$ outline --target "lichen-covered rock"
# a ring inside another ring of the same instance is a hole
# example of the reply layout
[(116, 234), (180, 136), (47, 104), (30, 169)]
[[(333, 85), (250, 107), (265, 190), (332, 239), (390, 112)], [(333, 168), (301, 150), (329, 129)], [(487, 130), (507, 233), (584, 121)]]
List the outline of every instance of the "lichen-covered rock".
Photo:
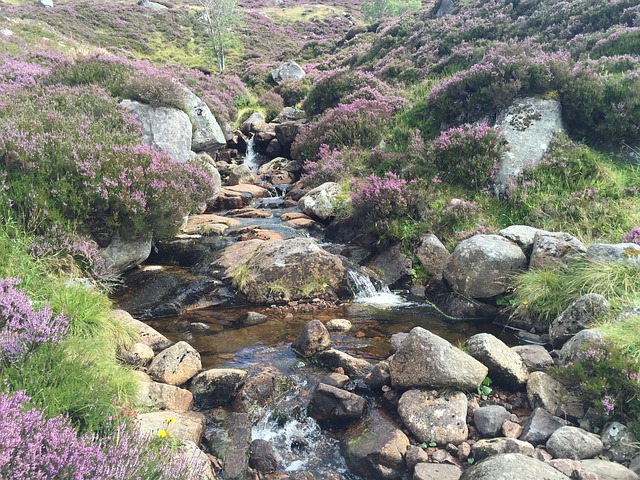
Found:
[(556, 348), (560, 348), (563, 344), (580, 331), (586, 328), (597, 319), (605, 315), (609, 312), (609, 303), (602, 295), (595, 293), (589, 293), (577, 299), (557, 318), (552, 323), (549, 329), (549, 333), (552, 345)]
[(185, 110), (191, 122), (192, 128), (192, 138), (191, 149), (196, 152), (215, 150), (222, 148), (226, 146), (226, 142), (224, 134), (216, 119), (209, 109), (208, 105), (192, 92), (185, 87), (184, 96)]
[(186, 469), (185, 473), (190, 474), (193, 480), (218, 480), (218, 478), (213, 470), (210, 460), (207, 456), (194, 442), (188, 440), (182, 442), (177, 448), (179, 454), (184, 456), (185, 460)]
[(398, 407), (398, 413), (404, 424), (420, 442), (429, 442), (433, 441), (440, 445), (446, 445), (450, 443), (456, 445), (466, 440), (468, 436), (468, 430), (466, 422), (467, 408), (467, 400), (466, 395), (460, 392), (449, 394), (439, 395), (435, 392), (430, 392), (423, 390), (409, 390), (401, 396)]
[(198, 373), (202, 367), (200, 355), (195, 349), (185, 342), (181, 341), (159, 353), (154, 359), (149, 367), (148, 372), (153, 379), (159, 382), (171, 385), (181, 385)]
[(191, 382), (190, 391), (193, 392), (195, 405), (199, 408), (213, 408), (231, 403), (247, 378), (247, 372), (239, 369), (209, 369), (195, 376)]
[(615, 263), (631, 265), (640, 265), (640, 245), (633, 243), (605, 244), (598, 243), (590, 245), (587, 249), (586, 257), (591, 260), (598, 262), (609, 263)]
[(444, 278), (451, 286), (453, 290), (463, 295), (473, 298), (488, 298), (504, 293), (508, 285), (509, 278), (526, 266), (526, 258), (520, 247), (503, 237), (496, 235), (476, 235), (459, 243), (447, 261), (444, 270)]
[(467, 353), (489, 368), (489, 375), (496, 384), (514, 388), (524, 388), (529, 377), (529, 373), (527, 368), (520, 356), (500, 340), (491, 334), (485, 333), (482, 333), (471, 336), (465, 343)]
[(231, 413), (218, 420), (213, 418), (208, 419), (207, 426), (204, 436), (204, 442), (210, 452), (222, 462), (222, 477), (226, 480), (244, 480), (246, 476), (250, 454), (250, 450), (252, 430), (252, 423), (247, 413)]
[(365, 263), (365, 266), (378, 274), (382, 285), (392, 286), (403, 280), (407, 280), (411, 279), (412, 265), (411, 259), (406, 255), (400, 251), (399, 245), (393, 245), (375, 254), (372, 258)]
[(333, 216), (335, 211), (336, 203), (341, 192), (341, 188), (339, 184), (334, 182), (327, 182), (306, 193), (298, 202), (298, 208), (304, 213), (310, 217), (321, 221), (326, 220)]
[(558, 359), (561, 365), (566, 365), (579, 359), (587, 348), (601, 348), (603, 344), (603, 335), (597, 331), (589, 329), (586, 329), (579, 332), (563, 345), (562, 349), (558, 353)]
[(527, 256), (530, 256), (533, 248), (535, 234), (543, 232), (543, 230), (528, 226), (522, 225), (512, 225), (499, 231), (499, 235), (500, 235), (517, 244)]
[(232, 165), (229, 169), (227, 184), (231, 186), (253, 184), (253, 175), (251, 171), (247, 165), (241, 164), (239, 165)]
[(331, 345), (331, 339), (328, 331), (322, 322), (318, 320), (311, 320), (304, 325), (301, 332), (292, 344), (292, 348), (301, 355), (305, 357), (311, 357), (320, 352), (328, 349)]
[(430, 232), (421, 237), (420, 244), (415, 253), (416, 256), (425, 270), (431, 278), (438, 280), (442, 278), (445, 266), (450, 254), (448, 250), (436, 236)]
[(415, 327), (399, 347), (390, 362), (390, 373), (393, 386), (400, 388), (456, 387), (461, 389), (474, 390), (478, 387), (487, 375), (488, 369), (472, 357), (453, 346), (447, 341), (420, 327)]
[(611, 422), (606, 424), (602, 431), (601, 436), (602, 441), (605, 448), (605, 454), (607, 458), (613, 461), (621, 463), (627, 462), (633, 459), (637, 452), (638, 439), (626, 426), (618, 422)]
[(535, 479), (554, 480), (568, 480), (570, 478), (543, 462), (522, 454), (514, 453), (507, 453), (492, 456), (466, 470), (459, 480), (531, 480)]
[(304, 70), (294, 61), (290, 61), (275, 69), (271, 72), (271, 76), (274, 81), (279, 84), (285, 81), (298, 81), (304, 78), (305, 74)]
[(527, 394), (529, 403), (532, 408), (542, 408), (553, 415), (557, 414), (562, 402), (561, 397), (566, 391), (562, 384), (550, 376), (543, 372), (533, 372), (530, 376), (527, 386)]
[(145, 344), (140, 342), (136, 342), (128, 348), (119, 352), (118, 356), (121, 360), (130, 365), (136, 367), (145, 367), (151, 362), (154, 357), (154, 353), (152, 348)]
[(599, 436), (585, 431), (579, 428), (571, 426), (564, 426), (553, 432), (546, 444), (547, 451), (556, 458), (566, 458), (576, 460), (580, 460), (594, 457), (603, 452), (604, 448), (603, 444)]
[(578, 259), (584, 257), (586, 253), (586, 248), (582, 242), (575, 237), (567, 233), (561, 232), (549, 232), (541, 231), (535, 235), (531, 257), (529, 263), (530, 268), (556, 267), (564, 264), (568, 261)]

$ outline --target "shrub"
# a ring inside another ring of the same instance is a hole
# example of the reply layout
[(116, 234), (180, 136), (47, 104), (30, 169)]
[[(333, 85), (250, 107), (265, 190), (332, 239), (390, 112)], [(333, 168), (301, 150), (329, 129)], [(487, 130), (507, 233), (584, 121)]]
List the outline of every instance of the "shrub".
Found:
[(305, 162), (305, 172), (302, 176), (302, 180), (306, 183), (313, 185), (318, 185), (327, 182), (339, 182), (353, 176), (360, 170), (362, 161), (361, 160), (362, 152), (351, 148), (345, 148), (341, 150), (335, 149), (331, 149), (328, 145), (324, 144), (320, 146), (316, 161), (309, 161)]
[(281, 112), (284, 106), (283, 98), (279, 94), (272, 91), (265, 91), (258, 99), (258, 104), (264, 107), (266, 121), (270, 121), (274, 118)]
[(275, 90), (282, 98), (285, 106), (295, 106), (302, 102), (309, 92), (311, 88), (311, 84), (310, 80), (305, 79), (301, 81), (285, 81), (276, 86)]
[(628, 243), (634, 243), (640, 245), (640, 227), (635, 227), (632, 229), (624, 235), (622, 241)]

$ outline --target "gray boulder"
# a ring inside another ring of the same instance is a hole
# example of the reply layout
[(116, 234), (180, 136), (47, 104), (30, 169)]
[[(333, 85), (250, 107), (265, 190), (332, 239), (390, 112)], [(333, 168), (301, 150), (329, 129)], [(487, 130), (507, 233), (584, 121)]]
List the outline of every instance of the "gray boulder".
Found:
[(382, 284), (387, 286), (391, 286), (403, 280), (407, 280), (411, 278), (412, 264), (411, 259), (406, 255), (400, 251), (399, 245), (392, 245), (379, 252), (371, 259), (366, 262), (365, 266), (377, 273)]
[(118, 357), (123, 361), (128, 364), (135, 367), (145, 367), (151, 362), (154, 356), (154, 352), (152, 348), (145, 344), (140, 342), (136, 342), (128, 348), (123, 350), (118, 353)]
[(507, 288), (510, 277), (526, 267), (526, 258), (522, 250), (515, 244), (503, 237), (496, 235), (477, 235), (459, 243), (445, 264), (444, 277), (454, 291), (472, 298), (488, 298), (504, 293)]
[(238, 369), (209, 369), (195, 376), (191, 383), (190, 390), (193, 394), (196, 407), (203, 409), (216, 407), (232, 403), (236, 395), (246, 380), (248, 374), (246, 371)]
[(141, 123), (143, 141), (148, 145), (161, 152), (166, 151), (176, 162), (186, 163), (191, 157), (192, 126), (188, 115), (179, 109), (160, 107), (156, 108), (131, 100), (125, 99), (119, 104)]
[(437, 280), (442, 279), (445, 265), (450, 255), (449, 251), (435, 235), (431, 233), (427, 233), (421, 237), (420, 244), (415, 253), (421, 264), (430, 277)]
[(534, 242), (529, 267), (533, 268), (554, 267), (563, 265), (570, 260), (584, 257), (586, 253), (586, 248), (582, 242), (575, 237), (567, 233), (561, 232), (547, 232), (541, 231), (535, 235)]
[(622, 465), (605, 460), (597, 459), (589, 459), (580, 461), (581, 470), (584, 472), (588, 472), (597, 475), (597, 480), (636, 480), (639, 478), (637, 474)]
[(256, 133), (262, 131), (266, 126), (266, 119), (262, 114), (258, 112), (254, 112), (240, 125), (240, 130), (244, 135), (248, 136), (252, 133)]
[(595, 293), (589, 293), (576, 300), (557, 318), (552, 323), (549, 329), (549, 334), (553, 348), (559, 348), (578, 332), (586, 328), (597, 319), (605, 315), (609, 312), (609, 303), (602, 295)]
[(640, 265), (640, 245), (633, 243), (605, 244), (598, 243), (590, 245), (587, 249), (586, 257), (591, 260), (598, 262), (609, 263), (615, 263), (633, 265)]
[(365, 360), (354, 357), (344, 352), (332, 348), (322, 351), (315, 355), (314, 360), (320, 365), (333, 369), (341, 367), (348, 376), (356, 378), (363, 378), (369, 373), (372, 368), (372, 364)]
[(282, 123), (290, 121), (296, 121), (306, 119), (306, 111), (298, 109), (288, 106), (283, 108), (283, 109), (273, 120), (274, 123)]
[(530, 372), (539, 371), (545, 371), (554, 365), (553, 359), (547, 350), (541, 345), (520, 345), (520, 346), (511, 347), (523, 360)]
[(184, 98), (185, 108), (191, 122), (193, 130), (191, 148), (195, 152), (215, 150), (226, 147), (226, 142), (224, 134), (216, 119), (205, 102), (186, 88), (184, 90)]
[(369, 372), (364, 378), (364, 382), (370, 387), (374, 389), (379, 389), (385, 386), (389, 386), (391, 383), (391, 379), (389, 369), (389, 363), (386, 361), (382, 361), (377, 364), (373, 366)]
[(310, 408), (311, 416), (319, 421), (344, 424), (345, 421), (350, 421), (360, 418), (363, 414), (365, 406), (365, 402), (364, 398), (336, 387), (320, 383), (314, 393), (311, 401)]
[(442, 395), (422, 390), (409, 390), (402, 395), (398, 405), (398, 413), (404, 424), (419, 442), (435, 442), (440, 445), (446, 445), (450, 443), (456, 445), (461, 443), (468, 438), (468, 430), (466, 422), (467, 408), (467, 400), (466, 395), (460, 392)]
[(527, 368), (520, 356), (500, 340), (488, 333), (481, 333), (473, 336), (468, 339), (465, 344), (467, 353), (489, 368), (489, 375), (496, 384), (506, 386), (512, 388), (524, 388), (529, 377), (529, 373)]
[(150, 235), (140, 238), (126, 240), (117, 235), (113, 237), (108, 247), (100, 249), (100, 254), (105, 261), (108, 269), (117, 274), (123, 273), (143, 263), (150, 256), (152, 245), (152, 235)]
[(455, 9), (455, 4), (453, 0), (440, 0), (438, 8), (436, 12), (436, 17), (439, 18), (447, 15), (452, 14)]
[(541, 372), (533, 372), (530, 376), (527, 386), (527, 394), (529, 403), (532, 408), (542, 408), (553, 415), (558, 414), (562, 401), (562, 396), (566, 391), (565, 387), (556, 380), (545, 373)]
[(272, 174), (281, 171), (292, 173), (296, 173), (301, 171), (302, 167), (301, 163), (295, 160), (289, 159), (282, 157), (277, 157), (261, 165), (258, 170), (258, 174), (263, 175), (268, 174)]
[(312, 357), (316, 354), (329, 348), (330, 348), (331, 342), (330, 336), (328, 331), (322, 322), (318, 320), (311, 320), (304, 325), (302, 330), (296, 339), (292, 344), (292, 348), (304, 357)]
[(415, 327), (400, 346), (390, 362), (390, 373), (393, 386), (397, 388), (444, 387), (453, 387), (470, 390), (475, 390), (481, 383), (487, 375), (488, 369), (472, 357), (453, 346), (449, 342), (421, 327)]
[(150, 347), (156, 353), (164, 350), (173, 344), (168, 338), (167, 338), (148, 325), (140, 321), (135, 319), (126, 311), (118, 309), (110, 312), (110, 318), (116, 322), (121, 322), (133, 328), (133, 329), (138, 335), (139, 339), (138, 341)]
[(605, 448), (605, 455), (609, 460), (621, 463), (631, 461), (637, 453), (638, 439), (626, 426), (618, 422), (611, 422), (606, 424), (601, 434), (601, 439)]
[(584, 351), (589, 347), (600, 348), (603, 344), (603, 335), (597, 331), (589, 329), (586, 329), (579, 332), (563, 345), (562, 349), (558, 353), (558, 359), (560, 364), (564, 365), (577, 360), (582, 356)]
[(405, 467), (405, 461), (404, 456), (410, 443), (408, 438), (388, 416), (377, 410), (374, 410), (348, 428), (341, 442), (341, 450), (351, 471), (357, 475), (370, 480), (401, 480)]
[(148, 369), (148, 373), (154, 380), (171, 385), (181, 385), (198, 373), (202, 367), (200, 355), (194, 348), (184, 341), (180, 341), (174, 345), (164, 350), (155, 357)]
[(502, 424), (510, 418), (510, 414), (502, 405), (489, 405), (477, 409), (473, 414), (474, 423), (479, 434), (483, 437), (494, 437), (499, 436), (502, 430)]
[(563, 131), (560, 102), (556, 100), (548, 100), (532, 97), (517, 99), (512, 105), (498, 114), (496, 125), (502, 132), (508, 147), (500, 160), (498, 170), (494, 177), (494, 188), (496, 194), (504, 194), (507, 190), (509, 185), (523, 170), (536, 166), (542, 159), (555, 133)]
[(543, 480), (569, 480), (569, 478), (552, 467), (540, 461), (525, 455), (517, 453), (507, 453), (492, 456), (466, 470), (459, 480), (531, 480), (536, 479)]
[(546, 444), (547, 451), (556, 458), (566, 458), (576, 460), (580, 460), (594, 457), (603, 452), (604, 448), (603, 444), (599, 436), (585, 431), (579, 428), (571, 426), (564, 426), (553, 432)]
[(271, 76), (274, 81), (279, 84), (285, 81), (298, 81), (304, 78), (305, 74), (304, 70), (294, 61), (290, 61), (275, 69), (271, 72)]
[(412, 480), (458, 480), (462, 474), (462, 470), (459, 466), (455, 465), (431, 463), (420, 463), (416, 465)]
[(499, 235), (500, 235), (517, 244), (524, 252), (528, 256), (530, 256), (533, 248), (535, 233), (545, 232), (544, 231), (533, 227), (522, 225), (513, 225), (499, 231)]
[(337, 201), (341, 191), (340, 184), (333, 182), (327, 182), (311, 190), (298, 201), (298, 208), (305, 214), (317, 220), (326, 220), (333, 216), (335, 211)]
[(527, 442), (511, 438), (492, 438), (478, 440), (472, 447), (472, 455), (476, 461), (480, 461), (495, 455), (510, 453), (515, 453), (525, 455), (529, 457), (534, 457), (534, 446)]
[(568, 422), (549, 413), (544, 408), (535, 408), (530, 417), (529, 417), (522, 422), (523, 430), (522, 434), (519, 439), (530, 443), (534, 445), (545, 444), (553, 432), (562, 427), (567, 425)]
[(168, 10), (168, 7), (159, 3), (150, 1), (148, 0), (139, 0), (137, 4), (142, 7), (147, 8), (153, 10), (163, 11), (164, 10)]

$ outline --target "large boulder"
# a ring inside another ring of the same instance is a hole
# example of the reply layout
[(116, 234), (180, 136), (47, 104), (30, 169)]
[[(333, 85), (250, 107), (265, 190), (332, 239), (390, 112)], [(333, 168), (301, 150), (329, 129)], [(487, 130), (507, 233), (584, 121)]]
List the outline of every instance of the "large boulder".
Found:
[(591, 260), (598, 262), (609, 263), (615, 263), (633, 265), (640, 265), (640, 245), (633, 243), (605, 244), (598, 243), (590, 245), (587, 249), (586, 257)]
[(482, 333), (471, 336), (465, 343), (467, 353), (489, 368), (489, 375), (496, 384), (518, 389), (525, 386), (529, 377), (529, 372), (522, 358), (499, 339), (488, 333)]
[(541, 345), (519, 345), (512, 348), (523, 360), (530, 372), (541, 371), (545, 371), (554, 365), (553, 359), (547, 350)]
[(583, 356), (585, 351), (589, 348), (602, 348), (603, 344), (603, 337), (602, 333), (591, 329), (586, 329), (580, 331), (564, 344), (558, 354), (558, 359), (561, 365), (566, 365), (579, 359)]
[(266, 126), (266, 119), (262, 114), (258, 112), (254, 112), (240, 125), (240, 130), (243, 134), (248, 136), (252, 133), (261, 132)]
[(333, 182), (327, 182), (311, 190), (298, 201), (298, 208), (307, 215), (317, 220), (326, 220), (333, 216), (335, 211), (337, 201), (341, 191), (340, 184)]
[(277, 299), (294, 300), (325, 294), (336, 296), (346, 291), (346, 270), (340, 258), (323, 250), (312, 238), (294, 238), (285, 240), (264, 243), (254, 256), (246, 263), (245, 278), (241, 290), (252, 303), (266, 303)]
[(499, 167), (494, 177), (494, 188), (496, 194), (504, 194), (507, 190), (509, 185), (524, 169), (536, 166), (542, 159), (555, 133), (563, 131), (561, 112), (561, 106), (559, 101), (530, 97), (517, 99), (512, 105), (499, 113), (495, 124), (502, 132), (508, 147), (500, 160)]
[(247, 378), (247, 372), (239, 369), (209, 369), (195, 376), (191, 383), (190, 390), (193, 394), (196, 407), (205, 409), (220, 406), (231, 403)]
[(202, 367), (200, 355), (194, 348), (184, 341), (180, 341), (157, 355), (149, 366), (148, 373), (154, 380), (171, 385), (181, 385), (198, 373)]
[(271, 72), (271, 76), (274, 81), (278, 84), (287, 81), (298, 81), (304, 78), (305, 74), (304, 70), (294, 61), (290, 61), (275, 69)]
[(348, 428), (341, 443), (341, 450), (351, 471), (356, 474), (371, 480), (401, 480), (405, 465), (404, 456), (410, 443), (407, 437), (392, 420), (380, 411), (374, 410)]
[(549, 413), (544, 408), (536, 408), (529, 417), (522, 422), (523, 431), (519, 439), (530, 443), (534, 445), (545, 444), (553, 432), (562, 427), (567, 425), (568, 422)]
[(543, 462), (522, 454), (516, 453), (508, 453), (491, 456), (466, 470), (459, 480), (531, 480), (536, 479), (543, 480), (569, 480), (569, 477)]
[(504, 293), (507, 289), (509, 278), (514, 274), (526, 267), (526, 258), (522, 250), (515, 244), (503, 237), (496, 235), (477, 235), (459, 243), (446, 263), (443, 276), (455, 291), (470, 298), (488, 298)]
[(480, 385), (487, 375), (488, 369), (475, 359), (436, 335), (421, 327), (415, 327), (399, 347), (390, 362), (390, 372), (392, 383), (396, 388), (426, 388), (453, 387), (470, 390), (474, 390)]
[(586, 328), (597, 319), (607, 314), (609, 310), (609, 303), (602, 295), (595, 293), (589, 293), (576, 300), (557, 318), (552, 323), (549, 329), (549, 334), (553, 348), (559, 348), (578, 332)]
[(586, 248), (582, 242), (575, 237), (565, 232), (548, 232), (542, 231), (535, 234), (533, 247), (529, 264), (529, 268), (555, 267), (565, 264), (570, 260), (584, 257), (586, 253)]
[(446, 247), (442, 243), (433, 233), (427, 233), (421, 237), (420, 244), (415, 253), (422, 266), (431, 278), (438, 280), (442, 278), (445, 266), (450, 254)]
[(499, 231), (499, 235), (500, 235), (517, 244), (524, 252), (528, 256), (530, 256), (533, 248), (534, 239), (536, 234), (544, 231), (533, 227), (522, 225), (512, 225)]
[(131, 113), (136, 120), (141, 123), (143, 141), (148, 145), (161, 152), (166, 151), (176, 162), (186, 163), (191, 157), (192, 126), (188, 115), (183, 111), (173, 108), (160, 107), (156, 108), (134, 101), (125, 99), (121, 102), (121, 106)]
[(150, 233), (149, 235), (143, 237), (132, 239), (124, 239), (117, 235), (112, 238), (110, 244), (105, 248), (100, 249), (100, 254), (105, 261), (107, 268), (111, 271), (117, 274), (123, 273), (143, 263), (150, 256), (152, 245), (152, 237)]
[(226, 146), (226, 142), (224, 134), (216, 119), (205, 102), (186, 88), (184, 90), (184, 101), (186, 112), (192, 124), (192, 138), (191, 149), (196, 152), (215, 150), (222, 148)]
[(434, 442), (443, 446), (450, 443), (457, 445), (467, 440), (468, 430), (466, 421), (467, 411), (467, 398), (465, 394), (458, 392), (441, 395), (423, 390), (409, 390), (401, 396), (398, 406), (398, 413), (403, 422), (417, 440), (421, 442)]
[(553, 432), (546, 444), (547, 451), (556, 458), (566, 458), (576, 460), (580, 460), (594, 457), (603, 452), (604, 448), (603, 444), (599, 436), (585, 431), (579, 428), (571, 426), (564, 426)]

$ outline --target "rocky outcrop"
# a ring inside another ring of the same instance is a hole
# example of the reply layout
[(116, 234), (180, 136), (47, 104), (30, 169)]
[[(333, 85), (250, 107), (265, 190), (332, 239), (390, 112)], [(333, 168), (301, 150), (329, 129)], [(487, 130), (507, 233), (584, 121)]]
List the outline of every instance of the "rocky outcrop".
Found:
[(200, 355), (195, 349), (185, 342), (181, 341), (163, 351), (156, 356), (149, 367), (148, 372), (153, 379), (159, 382), (171, 385), (181, 385), (194, 376), (202, 367)]
[(274, 81), (279, 84), (285, 81), (298, 81), (304, 78), (305, 74), (304, 70), (294, 61), (290, 61), (275, 69), (271, 72), (271, 76)]
[(327, 182), (311, 190), (298, 201), (298, 208), (304, 213), (312, 218), (322, 221), (330, 218), (334, 214), (339, 195), (341, 191), (341, 186), (337, 183), (331, 182)]
[(603, 296), (595, 293), (591, 293), (583, 296), (576, 300), (556, 319), (552, 323), (549, 329), (549, 334), (553, 347), (560, 348), (563, 344), (580, 331), (586, 328), (597, 319), (607, 314), (609, 310), (609, 303)]
[(545, 463), (525, 455), (517, 453), (506, 453), (492, 456), (466, 470), (459, 480), (531, 480), (535, 479), (556, 480), (570, 480), (567, 476)]
[(100, 249), (100, 254), (105, 261), (108, 269), (116, 274), (120, 274), (137, 266), (144, 262), (150, 256), (152, 245), (152, 236), (150, 235), (141, 238), (133, 239), (124, 239), (119, 236), (114, 236), (109, 244), (106, 248)]
[(488, 298), (504, 293), (507, 288), (510, 277), (526, 267), (526, 258), (522, 250), (515, 244), (503, 237), (496, 235), (476, 235), (458, 244), (446, 263), (444, 271), (444, 277), (454, 291), (472, 298)]
[(209, 369), (195, 376), (191, 383), (190, 390), (193, 394), (196, 407), (204, 409), (211, 408), (232, 403), (236, 395), (247, 378), (247, 372), (239, 369)]
[(186, 112), (191, 122), (192, 128), (192, 136), (191, 149), (195, 152), (216, 150), (226, 146), (226, 142), (224, 134), (216, 119), (205, 102), (186, 88), (184, 90), (184, 102)]
[(517, 100), (509, 107), (497, 115), (496, 126), (501, 130), (508, 147), (500, 160), (498, 171), (494, 177), (494, 188), (496, 194), (504, 194), (507, 190), (509, 185), (524, 169), (536, 166), (542, 159), (555, 133), (563, 131), (561, 112), (561, 106), (559, 101), (530, 97)]
[(426, 388), (455, 387), (474, 391), (487, 375), (488, 369), (472, 357), (453, 346), (447, 341), (420, 327), (415, 327), (402, 343), (390, 361), (390, 373), (393, 386), (397, 388)]
[(496, 384), (518, 389), (519, 388), (524, 388), (529, 377), (529, 373), (527, 368), (520, 356), (501, 341), (491, 334), (485, 333), (481, 333), (473, 336), (468, 339), (465, 344), (467, 353), (489, 368), (489, 375)]

